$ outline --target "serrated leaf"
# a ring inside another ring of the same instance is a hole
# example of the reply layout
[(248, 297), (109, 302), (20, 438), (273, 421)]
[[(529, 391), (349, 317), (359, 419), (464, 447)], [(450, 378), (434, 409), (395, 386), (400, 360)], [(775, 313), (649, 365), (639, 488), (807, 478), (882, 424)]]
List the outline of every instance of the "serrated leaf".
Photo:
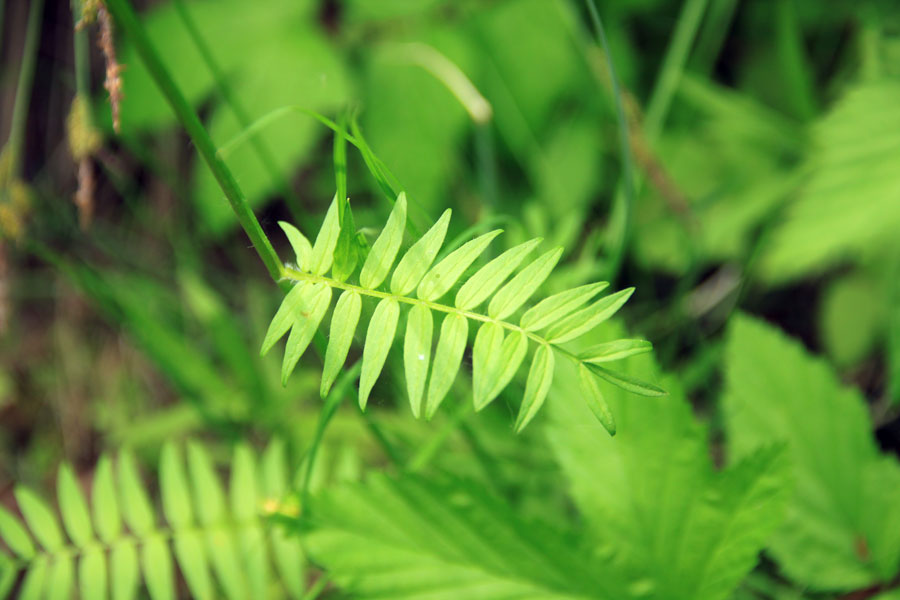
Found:
[(431, 419), (452, 385), (460, 368), (462, 357), (467, 343), (468, 327), (468, 319), (458, 314), (448, 313), (443, 320), (437, 346), (435, 351), (434, 362), (428, 388), (425, 414), (427, 419)]
[(65, 543), (56, 517), (48, 504), (29, 488), (22, 486), (17, 486), (14, 491), (18, 505), (31, 532), (44, 549), (54, 553), (60, 550)]
[(332, 316), (329, 340), (325, 356), (320, 392), (322, 399), (326, 396), (343, 367), (359, 321), (361, 310), (361, 297), (359, 293), (351, 290), (343, 291), (337, 302)]
[(404, 296), (409, 294), (420, 282), (442, 246), (447, 230), (452, 210), (448, 208), (440, 218), (405, 254), (394, 271), (390, 285), (391, 292), (396, 295)]
[(523, 269), (500, 289), (490, 302), (488, 308), (488, 313), (491, 318), (501, 320), (505, 319), (521, 307), (537, 290), (550, 274), (562, 255), (563, 248), (555, 248), (542, 255)]
[(278, 309), (269, 326), (259, 353), (264, 356), (278, 340), (293, 326), (297, 307), (306, 303), (313, 292), (313, 285), (307, 282), (298, 282), (286, 295)]
[(129, 450), (124, 450), (119, 454), (118, 467), (118, 478), (122, 511), (126, 523), (131, 531), (139, 536), (143, 536), (152, 530), (154, 526), (154, 515), (149, 498), (140, 477), (133, 454)]
[(321, 228), (314, 243), (310, 257), (310, 272), (317, 275), (324, 275), (332, 266), (334, 253), (340, 233), (340, 225), (338, 213), (337, 196), (335, 196), (327, 211)]
[(86, 599), (95, 599), (102, 600), (107, 598), (108, 593), (106, 556), (102, 548), (94, 545), (85, 552), (79, 563), (78, 572), (80, 597)]
[(504, 337), (504, 330), (502, 326), (492, 322), (485, 322), (478, 330), (472, 351), (473, 373), (473, 400), (476, 411), (481, 409), (486, 405), (489, 394), (499, 378), (502, 358), (501, 353)]
[(172, 558), (169, 548), (164, 537), (159, 534), (154, 534), (143, 541), (141, 556), (141, 567), (151, 600), (174, 600), (175, 596), (174, 585), (175, 585)]
[(524, 313), (520, 321), (520, 326), (527, 331), (536, 331), (553, 324), (576, 310), (589, 301), (597, 294), (608, 286), (608, 282), (596, 282), (561, 292), (545, 299)]
[(200, 531), (189, 529), (175, 532), (173, 536), (173, 545), (178, 564), (184, 576), (190, 590), (192, 597), (206, 599), (213, 597), (213, 583), (209, 572), (206, 553)]
[(385, 226), (379, 236), (373, 244), (360, 273), (360, 285), (367, 289), (374, 289), (380, 286), (389, 273), (401, 244), (406, 224), (407, 203), (406, 194), (401, 191), (396, 201)]
[(174, 529), (181, 529), (189, 527), (194, 522), (188, 483), (181, 454), (174, 442), (169, 441), (164, 444), (160, 456), (159, 476), (160, 480), (160, 490), (164, 515)]
[(610, 436), (614, 436), (616, 432), (616, 426), (614, 417), (600, 390), (595, 377), (583, 363), (579, 365), (579, 377), (585, 401), (591, 411), (609, 434)]
[(499, 371), (494, 378), (494, 383), (484, 401), (486, 405), (494, 400), (506, 387), (515, 375), (527, 353), (528, 345), (528, 337), (520, 331), (512, 331), (506, 336), (500, 349)]
[(431, 269), (424, 277), (418, 287), (417, 296), (421, 299), (427, 301), (435, 301), (449, 291), (466, 270), (484, 251), (493, 239), (503, 231), (501, 230), (494, 230), (471, 240), (452, 252)]
[(644, 396), (654, 397), (659, 396), (666, 396), (667, 392), (661, 388), (632, 376), (624, 373), (612, 371), (595, 364), (588, 364), (587, 367), (591, 372), (610, 383), (627, 391)]
[(134, 544), (129, 538), (117, 542), (110, 551), (111, 596), (113, 600), (131, 600), (137, 597), (140, 580), (138, 561), (138, 554)]
[(100, 540), (107, 544), (118, 538), (121, 530), (121, 520), (113, 474), (113, 467), (111, 458), (106, 454), (99, 458), (95, 471), (91, 498), (92, 504), (94, 524)]
[(284, 232), (295, 254), (298, 268), (303, 271), (308, 272), (311, 270), (312, 247), (308, 239), (293, 225), (284, 221), (279, 221), (278, 224)]
[(229, 487), (232, 516), (239, 522), (249, 521), (257, 516), (257, 504), (258, 500), (256, 462), (254, 452), (246, 442), (242, 442), (235, 446), (232, 463), (231, 476)]
[(620, 339), (609, 342), (602, 343), (591, 347), (579, 353), (579, 359), (585, 362), (592, 363), (602, 363), (616, 361), (632, 356), (645, 353), (652, 351), (652, 344), (648, 341), (640, 339)]
[(415, 418), (420, 418), (422, 401), (428, 374), (432, 346), (433, 328), (433, 317), (430, 310), (425, 305), (417, 304), (409, 311), (404, 343), (404, 363), (407, 388), (411, 409)]
[(79, 547), (83, 547), (93, 541), (93, 532), (87, 503), (70, 465), (64, 463), (59, 468), (57, 480), (57, 486), (58, 502), (64, 527), (70, 539)]
[(225, 496), (208, 454), (202, 446), (195, 442), (189, 442), (187, 446), (187, 460), (196, 512), (200, 523), (207, 526), (219, 524), (227, 517)]
[(311, 341), (327, 311), (331, 301), (332, 288), (326, 284), (318, 283), (312, 285), (313, 293), (309, 300), (297, 306), (294, 311), (294, 317), (295, 321), (287, 342), (282, 367), (282, 385), (285, 386), (290, 375)]
[(555, 365), (555, 358), (549, 344), (539, 344), (536, 350), (527, 378), (525, 391), (518, 415), (515, 427), (517, 433), (521, 432), (534, 417), (543, 405), (554, 377)]
[(66, 600), (71, 597), (75, 586), (75, 570), (74, 561), (72, 557), (68, 555), (58, 555), (55, 558), (48, 575), (46, 596), (47, 600)]
[(602, 298), (591, 305), (570, 315), (548, 329), (546, 337), (551, 343), (560, 344), (573, 340), (593, 329), (616, 313), (627, 301), (634, 292), (634, 288), (627, 288), (616, 293)]
[(464, 283), (457, 293), (455, 300), (455, 306), (461, 310), (472, 310), (486, 300), (509, 276), (521, 263), (528, 254), (541, 242), (543, 238), (536, 238), (518, 245), (506, 251), (486, 264)]
[(361, 409), (365, 409), (371, 389), (380, 374), (395, 336), (399, 313), (399, 305), (397, 301), (390, 298), (385, 298), (379, 302), (370, 321), (366, 336), (366, 341), (363, 351), (359, 391), (359, 402)]
[(39, 600), (45, 597), (44, 591), (47, 581), (47, 575), (49, 560), (46, 555), (39, 555), (31, 563), (26, 574), (20, 590), (20, 596), (21, 600)]
[(25, 528), (20, 522), (18, 518), (2, 506), (0, 506), (0, 541), (3, 541), (20, 559), (29, 560), (34, 557), (36, 550), (33, 541)]

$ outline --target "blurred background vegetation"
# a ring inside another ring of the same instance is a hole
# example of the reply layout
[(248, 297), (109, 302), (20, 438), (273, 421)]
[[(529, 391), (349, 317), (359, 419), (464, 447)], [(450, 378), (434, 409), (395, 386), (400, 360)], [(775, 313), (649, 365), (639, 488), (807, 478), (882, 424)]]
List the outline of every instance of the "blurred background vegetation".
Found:
[[(900, 452), (900, 11), (893, 0), (810, 2), (802, 0), (605, 0), (599, 5), (622, 95), (636, 190), (627, 200), (611, 74), (582, 3), (563, 0), (178, 0), (135, 3), (165, 63), (220, 148), (263, 116), (271, 119), (253, 140), (234, 147), (226, 159), (282, 257), (290, 255), (275, 221), (288, 219), (312, 237), (334, 193), (332, 132), (301, 110), (337, 116), (351, 110), (372, 148), (408, 191), (419, 224), (431, 223), (448, 206), (456, 212), (448, 239), (501, 226), (508, 246), (539, 235), (567, 251), (545, 289), (549, 292), (612, 276), (618, 286), (638, 288), (623, 316), (629, 332), (652, 341), (659, 365), (674, 376), (709, 430), (715, 459), (721, 462), (723, 331), (739, 310), (765, 319), (827, 358), (842, 380), (863, 391), (882, 450)], [(121, 72), (120, 132), (115, 134), (104, 79), (109, 64), (97, 44), (98, 26), (76, 30), (67, 0), (6, 0), (1, 6), (0, 139), (6, 140), (0, 174), (0, 502), (10, 506), (14, 481), (46, 488), (63, 458), (88, 478), (101, 452), (128, 445), (151, 471), (164, 440), (189, 436), (206, 441), (219, 459), (236, 440), (285, 439), (294, 458), (302, 458), (318, 421), (321, 360), (310, 353), (285, 389), (279, 384), (277, 356), (258, 357), (258, 346), (280, 298), (213, 180), (125, 35), (114, 36)], [(466, 409), (467, 393), (429, 424), (415, 421), (405, 412), (401, 378), (387, 376), (365, 417), (350, 404), (337, 413), (321, 449), (318, 485), (392, 464), (387, 447), (408, 461), (473, 479), (518, 501), (522, 515), (543, 513), (547, 501), (565, 505), (552, 486), (557, 469), (537, 432), (511, 435), (515, 393), (474, 418)], [(358, 153), (349, 153), (348, 188), (356, 222), (364, 231), (380, 229), (390, 209)]]

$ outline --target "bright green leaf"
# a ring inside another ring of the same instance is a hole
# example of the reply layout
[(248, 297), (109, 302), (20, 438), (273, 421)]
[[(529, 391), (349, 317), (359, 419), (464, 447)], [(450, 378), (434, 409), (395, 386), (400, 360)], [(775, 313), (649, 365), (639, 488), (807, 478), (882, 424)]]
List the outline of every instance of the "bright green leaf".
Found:
[(110, 560), (111, 596), (113, 600), (131, 600), (137, 597), (140, 580), (138, 561), (138, 554), (134, 542), (128, 538), (117, 542), (110, 552)]
[(512, 331), (505, 338), (499, 352), (500, 360), (497, 366), (497, 371), (492, 378), (494, 382), (486, 396), (482, 400), (481, 407), (491, 402), (505, 389), (517, 372), (527, 353), (528, 345), (528, 337), (520, 331)]
[(322, 283), (313, 284), (311, 297), (294, 309), (294, 324), (285, 347), (285, 351), (282, 368), (282, 386), (286, 385), (288, 378), (311, 341), (327, 311), (331, 301), (332, 287)]
[(471, 310), (475, 308), (491, 296), (498, 287), (503, 284), (529, 253), (541, 242), (543, 238), (535, 238), (511, 248), (485, 265), (463, 284), (457, 293), (455, 300), (455, 306), (461, 310)]
[(468, 320), (461, 315), (448, 313), (443, 320), (434, 359), (431, 376), (429, 383), (426, 405), (426, 418), (430, 420), (448, 392), (458, 372), (467, 341), (468, 327)]
[(246, 442), (242, 442), (235, 446), (232, 463), (231, 476), (229, 487), (231, 511), (235, 519), (240, 522), (246, 522), (256, 518), (258, 511), (258, 500), (256, 459), (253, 451)]
[(225, 496), (209, 455), (201, 445), (195, 442), (189, 442), (187, 446), (187, 460), (193, 492), (196, 514), (200, 523), (208, 526), (220, 524), (227, 516)]
[(627, 288), (618, 292), (600, 299), (587, 307), (575, 312), (549, 328), (546, 335), (547, 339), (552, 343), (559, 344), (575, 339), (593, 329), (616, 313), (627, 301), (634, 292), (634, 288)]
[(46, 595), (47, 600), (67, 600), (71, 597), (75, 587), (75, 568), (72, 556), (63, 554), (55, 557), (48, 576)]
[(20, 559), (29, 560), (34, 556), (36, 550), (30, 535), (20, 522), (18, 518), (2, 506), (0, 506), (0, 538)]
[(340, 232), (340, 224), (338, 214), (337, 197), (335, 196), (327, 211), (321, 228), (314, 243), (310, 257), (310, 271), (316, 275), (323, 275), (328, 272), (332, 265), (334, 252)]
[(259, 353), (264, 356), (278, 340), (293, 326), (297, 307), (307, 303), (314, 292), (312, 284), (305, 282), (297, 282), (284, 298), (269, 326)]
[(34, 536), (44, 549), (51, 552), (59, 551), (65, 543), (57, 518), (48, 504), (29, 488), (22, 486), (17, 486), (14, 491), (17, 502), (27, 524)]
[(108, 589), (106, 556), (101, 546), (94, 546), (87, 549), (79, 562), (78, 573), (80, 598), (102, 600), (106, 598)]
[(164, 444), (161, 453), (159, 471), (161, 497), (164, 515), (172, 527), (177, 530), (190, 527), (193, 522), (190, 493), (181, 453), (173, 441)]
[(312, 247), (309, 241), (296, 227), (289, 223), (282, 221), (277, 222), (287, 237), (294, 251), (296, 257), (298, 268), (303, 271), (308, 272), (311, 270)]
[(99, 460), (95, 469), (91, 500), (95, 527), (100, 540), (107, 544), (118, 538), (121, 530), (121, 520), (113, 474), (113, 467), (111, 458), (107, 455), (102, 455)]
[(366, 342), (363, 351), (359, 390), (359, 402), (361, 409), (365, 409), (371, 389), (380, 374), (395, 336), (399, 313), (399, 305), (397, 301), (389, 298), (385, 298), (379, 302), (370, 321), (366, 336)]
[(620, 339), (595, 345), (579, 353), (579, 358), (585, 362), (592, 363), (602, 363), (616, 361), (632, 356), (649, 352), (652, 350), (652, 344), (646, 340), (636, 339)]
[(436, 223), (417, 241), (413, 244), (400, 261), (394, 271), (390, 285), (391, 292), (396, 295), (407, 295), (417, 286), (433, 262), (443, 243), (447, 230), (452, 210), (447, 209)]
[(124, 450), (119, 454), (118, 467), (118, 479), (122, 512), (126, 523), (131, 531), (140, 536), (147, 534), (154, 526), (154, 515), (148, 495), (140, 477), (134, 456), (130, 451)]
[(433, 328), (433, 317), (431, 311), (425, 305), (415, 304), (409, 312), (404, 342), (404, 363), (408, 394), (412, 412), (415, 418), (419, 418), (421, 411), (422, 399), (428, 374), (432, 346)]
[(513, 313), (527, 301), (537, 290), (553, 270), (562, 255), (563, 248), (556, 248), (542, 255), (523, 269), (500, 289), (490, 302), (488, 308), (488, 313), (491, 318), (501, 320), (506, 318)]
[(361, 295), (357, 292), (348, 290), (343, 292), (336, 304), (331, 321), (330, 334), (324, 362), (320, 392), (320, 396), (324, 399), (343, 367), (359, 321), (361, 310)]
[(192, 529), (178, 531), (173, 536), (173, 545), (178, 564), (184, 576), (190, 590), (192, 597), (203, 599), (213, 598), (213, 583), (209, 572), (206, 553), (200, 531)]
[(611, 436), (615, 435), (616, 431), (616, 426), (614, 417), (597, 384), (596, 378), (584, 364), (579, 364), (579, 374), (581, 385), (585, 401), (593, 413), (609, 434)]
[(30, 565), (20, 590), (20, 598), (23, 600), (42, 600), (45, 596), (44, 592), (47, 582), (47, 573), (49, 561), (47, 555), (39, 555)]
[(93, 541), (93, 532), (88, 507), (80, 486), (70, 465), (63, 463), (58, 470), (57, 485), (58, 502), (64, 527), (70, 539), (79, 547), (83, 547)]
[(527, 331), (536, 331), (555, 323), (581, 307), (609, 285), (607, 282), (597, 282), (561, 292), (545, 299), (524, 313), (519, 324)]
[(472, 355), (473, 367), (473, 393), (475, 410), (481, 410), (487, 403), (490, 392), (498, 382), (502, 365), (501, 349), (504, 338), (504, 328), (493, 322), (486, 322), (479, 328), (473, 347)]
[(528, 375), (524, 395), (515, 426), (516, 432), (521, 432), (534, 417), (543, 405), (554, 377), (555, 361), (552, 349), (546, 344), (540, 344), (536, 349)]
[(160, 534), (155, 534), (143, 540), (141, 556), (141, 567), (144, 573), (144, 577), (151, 600), (175, 600), (175, 589), (174, 572), (171, 553), (164, 537)]
[(380, 235), (373, 244), (360, 273), (360, 285), (367, 289), (374, 289), (380, 286), (389, 273), (402, 242), (406, 223), (407, 202), (405, 193), (400, 192), (385, 226)]
[(643, 381), (633, 376), (624, 373), (611, 371), (595, 364), (586, 364), (587, 368), (594, 374), (614, 385), (632, 393), (650, 397), (667, 395), (667, 392), (658, 386)]
[(452, 252), (431, 269), (423, 278), (417, 289), (417, 296), (421, 299), (427, 301), (435, 301), (445, 294), (456, 282), (465, 271), (484, 251), (493, 239), (503, 231), (496, 230), (484, 234), (464, 244)]

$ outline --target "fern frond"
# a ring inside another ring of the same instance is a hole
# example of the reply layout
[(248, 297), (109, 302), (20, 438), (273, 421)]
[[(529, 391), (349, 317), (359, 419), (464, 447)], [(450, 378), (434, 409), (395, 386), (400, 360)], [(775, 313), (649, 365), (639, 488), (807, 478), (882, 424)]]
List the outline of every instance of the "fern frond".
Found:
[[(472, 323), (477, 327), (473, 349), (473, 398), (476, 411), (484, 408), (508, 386), (525, 360), (531, 345), (534, 349), (515, 430), (521, 431), (541, 408), (553, 377), (557, 353), (581, 365), (586, 399), (611, 435), (615, 430), (614, 420), (593, 379), (600, 378), (638, 394), (654, 396), (666, 394), (663, 390), (606, 369), (598, 365), (652, 349), (644, 340), (616, 340), (577, 355), (563, 345), (584, 335), (616, 313), (632, 295), (633, 287), (596, 299), (608, 282), (592, 283), (548, 297), (513, 319), (551, 274), (562, 254), (562, 248), (550, 249), (513, 274), (542, 240), (534, 239), (513, 247), (478, 269), (460, 285), (452, 304), (444, 299), (501, 231), (496, 229), (467, 242), (433, 265), (444, 243), (451, 213), (449, 208), (423, 236), (414, 242), (394, 267), (403, 240), (407, 207), (405, 194), (400, 194), (383, 230), (369, 252), (355, 284), (343, 276), (328, 275), (339, 232), (337, 197), (332, 203), (313, 245), (291, 224), (280, 223), (295, 252), (298, 265), (285, 267), (286, 277), (295, 283), (273, 318), (262, 345), (263, 355), (290, 330), (281, 375), (285, 383), (325, 316), (334, 291), (341, 293), (332, 317), (321, 388), (324, 398), (344, 363), (359, 322), (362, 297), (378, 301), (365, 333), (358, 401), (363, 409), (401, 327), (406, 387), (413, 416), (431, 418), (441, 404), (459, 370)], [(443, 315), (432, 360), (435, 313)], [(402, 327), (401, 312), (408, 313)]]
[(274, 570), (286, 595), (297, 599), (304, 595), (304, 559), (299, 540), (278, 527), (268, 527), (266, 516), (278, 513), (294, 516), (299, 507), (286, 495), (289, 488), (283, 445), (275, 440), (264, 453), (260, 470), (254, 453), (246, 444), (235, 448), (228, 497), (203, 446), (187, 444), (187, 469), (180, 447), (170, 443), (164, 447), (160, 458), (159, 479), (163, 521), (151, 502), (131, 453), (121, 452), (115, 465), (109, 456), (100, 457), (95, 472), (89, 505), (71, 468), (64, 464), (58, 471), (57, 498), (62, 527), (52, 507), (31, 489), (20, 485), (14, 492), (25, 522), (0, 506), (0, 538), (15, 556), (0, 555), (0, 599), (8, 594), (21, 570), (26, 571), (18, 596), (22, 598), (70, 598), (77, 585), (80, 598), (137, 598), (142, 578), (151, 600), (166, 600), (176, 597), (175, 563), (182, 573), (193, 598), (269, 598), (276, 590)]

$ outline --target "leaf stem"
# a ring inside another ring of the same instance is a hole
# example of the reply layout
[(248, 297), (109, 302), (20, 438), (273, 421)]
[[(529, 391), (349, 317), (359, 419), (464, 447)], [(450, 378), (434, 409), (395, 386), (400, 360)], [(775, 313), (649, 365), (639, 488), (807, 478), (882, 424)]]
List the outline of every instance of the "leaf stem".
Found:
[(28, 17), (26, 34), (16, 90), (10, 132), (6, 150), (9, 154), (11, 179), (17, 179), (21, 177), (22, 165), (22, 155), (25, 131), (37, 57), (38, 44), (40, 37), (44, 0), (33, 0)]
[(194, 110), (184, 97), (164, 65), (128, 0), (107, 0), (107, 7), (131, 40), (151, 76), (166, 99), (220, 186), (242, 226), (273, 279), (279, 282), (283, 277), (283, 265), (251, 209), (244, 194), (227, 165), (217, 154), (215, 145)]

